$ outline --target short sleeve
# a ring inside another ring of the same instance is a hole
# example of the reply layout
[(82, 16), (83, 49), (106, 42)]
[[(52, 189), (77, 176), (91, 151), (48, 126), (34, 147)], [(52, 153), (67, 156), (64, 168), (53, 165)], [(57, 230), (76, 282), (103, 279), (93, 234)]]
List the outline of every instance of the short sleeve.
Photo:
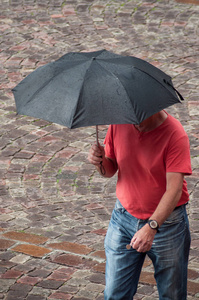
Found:
[(113, 133), (113, 127), (114, 126), (110, 125), (107, 132), (104, 142), (105, 146), (105, 154), (108, 158), (115, 159), (116, 159), (114, 150)]
[(190, 146), (188, 137), (185, 132), (185, 134), (179, 137), (172, 136), (169, 145), (167, 149), (166, 158), (166, 172), (176, 172), (183, 173), (186, 175), (191, 175), (192, 173), (191, 165), (190, 150)]

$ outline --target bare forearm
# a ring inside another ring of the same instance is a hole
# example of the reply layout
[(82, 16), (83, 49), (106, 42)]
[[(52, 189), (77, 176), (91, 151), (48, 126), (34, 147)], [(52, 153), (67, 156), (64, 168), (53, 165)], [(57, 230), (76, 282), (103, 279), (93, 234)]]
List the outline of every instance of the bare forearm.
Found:
[(167, 188), (156, 209), (150, 218), (150, 219), (155, 220), (158, 222), (158, 223), (160, 227), (169, 216), (175, 208), (177, 205), (180, 199), (182, 193), (183, 175), (183, 174), (178, 173), (174, 173), (172, 174), (167, 174), (167, 178), (176, 176), (173, 180), (167, 180), (168, 184)]
[(175, 208), (180, 198), (181, 194), (182, 193), (179, 193), (175, 195), (171, 192), (170, 191), (166, 191), (161, 200), (155, 211), (150, 218), (150, 219), (155, 220), (158, 222), (159, 226), (161, 226), (169, 216)]

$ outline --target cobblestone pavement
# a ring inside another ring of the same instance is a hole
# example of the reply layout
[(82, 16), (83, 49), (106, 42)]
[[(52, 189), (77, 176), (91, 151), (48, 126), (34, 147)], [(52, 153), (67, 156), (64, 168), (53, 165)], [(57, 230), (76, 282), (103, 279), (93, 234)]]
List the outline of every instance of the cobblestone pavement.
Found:
[[(167, 110), (181, 121), (190, 138), (193, 175), (187, 179), (191, 201), (188, 209), (192, 236), (189, 270), (188, 291), (190, 300), (199, 298), (199, 213), (198, 203), (199, 195), (199, 109), (199, 92), (198, 87), (199, 69), (199, 7), (196, 0), (192, 2), (196, 5), (164, 0), (93, 0), (73, 0), (69, 1), (57, 0), (0, 0), (0, 21), (1, 31), (0, 54), (1, 58), (0, 73), (0, 185), (1, 212), (0, 223), (0, 299), (14, 300), (23, 299), (32, 300), (55, 299), (103, 299), (105, 259), (103, 243), (115, 198), (115, 178), (105, 180), (97, 175), (93, 167), (87, 163), (88, 149), (95, 139), (95, 128), (91, 127), (72, 130), (37, 119), (16, 115), (14, 101), (11, 89), (35, 68), (58, 58), (67, 52), (74, 51), (91, 51), (105, 49), (121, 54), (133, 55), (147, 60), (172, 76), (175, 85), (185, 98), (184, 104), (174, 106)], [(153, 300), (158, 298), (151, 261), (146, 259), (135, 299)], [(100, 140), (104, 138), (107, 127), (100, 127)]]

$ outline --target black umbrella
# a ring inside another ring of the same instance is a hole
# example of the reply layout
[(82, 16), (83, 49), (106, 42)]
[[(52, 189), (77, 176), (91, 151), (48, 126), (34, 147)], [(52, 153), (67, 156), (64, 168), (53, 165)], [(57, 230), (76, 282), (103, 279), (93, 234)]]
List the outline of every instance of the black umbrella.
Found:
[(183, 99), (179, 92), (174, 88), (170, 77), (159, 69), (145, 61), (135, 57), (117, 55), (105, 50), (86, 53), (69, 53), (63, 56), (59, 59), (53, 62), (38, 68), (17, 85), (13, 90), (18, 114), (28, 115), (66, 126), (70, 128), (74, 128), (86, 126), (112, 124), (125, 124), (127, 123), (138, 124), (147, 118), (167, 107), (179, 102)]

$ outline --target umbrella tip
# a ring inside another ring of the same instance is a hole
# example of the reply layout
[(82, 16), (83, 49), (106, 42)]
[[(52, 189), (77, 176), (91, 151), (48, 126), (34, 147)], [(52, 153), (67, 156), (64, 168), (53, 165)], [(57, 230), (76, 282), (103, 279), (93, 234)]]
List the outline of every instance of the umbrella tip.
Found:
[(164, 83), (165, 83), (174, 89), (178, 96), (179, 96), (180, 100), (182, 100), (183, 102), (184, 99), (182, 95), (180, 93), (171, 83), (164, 79), (163, 78)]

